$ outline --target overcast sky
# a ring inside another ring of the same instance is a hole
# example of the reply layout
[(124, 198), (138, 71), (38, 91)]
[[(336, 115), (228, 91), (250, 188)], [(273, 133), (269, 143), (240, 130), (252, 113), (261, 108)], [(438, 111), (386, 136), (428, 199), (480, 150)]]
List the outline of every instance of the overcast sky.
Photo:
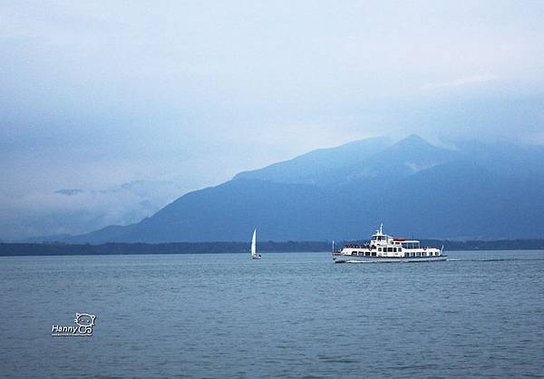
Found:
[(59, 233), (79, 233), (113, 223), (136, 222), (187, 191), (229, 180), (237, 172), (287, 159), (316, 148), (335, 146), (352, 140), (381, 135), (400, 137), (415, 133), (436, 141), (461, 138), (502, 139), (544, 144), (544, 1), (215, 1), (0, 1), (0, 239)]

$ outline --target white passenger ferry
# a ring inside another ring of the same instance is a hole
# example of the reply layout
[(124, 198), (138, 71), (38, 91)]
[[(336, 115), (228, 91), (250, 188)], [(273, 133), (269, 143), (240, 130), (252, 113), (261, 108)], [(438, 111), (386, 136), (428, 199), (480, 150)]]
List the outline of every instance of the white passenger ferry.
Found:
[(421, 262), (444, 261), (448, 258), (443, 252), (443, 248), (439, 249), (431, 247), (421, 247), (419, 240), (408, 240), (404, 238), (395, 238), (383, 233), (383, 223), (367, 244), (347, 244), (340, 250), (333, 249), (333, 261), (336, 263), (355, 263), (378, 262)]

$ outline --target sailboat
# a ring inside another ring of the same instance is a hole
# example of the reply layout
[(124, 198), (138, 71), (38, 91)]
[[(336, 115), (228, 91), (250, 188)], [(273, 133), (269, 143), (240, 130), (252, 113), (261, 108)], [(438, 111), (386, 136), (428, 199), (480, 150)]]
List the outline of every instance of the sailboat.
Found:
[(253, 235), (251, 245), (251, 255), (252, 259), (260, 259), (261, 257), (261, 255), (257, 253), (256, 242), (256, 228), (253, 233)]

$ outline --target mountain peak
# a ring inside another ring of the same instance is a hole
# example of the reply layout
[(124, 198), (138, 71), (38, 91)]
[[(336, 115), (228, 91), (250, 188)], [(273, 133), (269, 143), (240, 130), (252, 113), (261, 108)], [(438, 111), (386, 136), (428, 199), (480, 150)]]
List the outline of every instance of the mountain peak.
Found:
[(424, 147), (433, 146), (427, 141), (421, 137), (415, 134), (412, 134), (407, 137), (403, 139), (396, 143), (396, 145), (414, 147)]

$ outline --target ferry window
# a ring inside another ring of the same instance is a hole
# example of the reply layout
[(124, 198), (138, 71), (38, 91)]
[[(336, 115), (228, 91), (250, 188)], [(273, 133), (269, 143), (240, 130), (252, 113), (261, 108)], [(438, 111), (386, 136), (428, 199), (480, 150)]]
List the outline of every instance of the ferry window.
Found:
[(377, 248), (379, 249), (377, 250), (381, 252), (382, 250), (382, 248)]

